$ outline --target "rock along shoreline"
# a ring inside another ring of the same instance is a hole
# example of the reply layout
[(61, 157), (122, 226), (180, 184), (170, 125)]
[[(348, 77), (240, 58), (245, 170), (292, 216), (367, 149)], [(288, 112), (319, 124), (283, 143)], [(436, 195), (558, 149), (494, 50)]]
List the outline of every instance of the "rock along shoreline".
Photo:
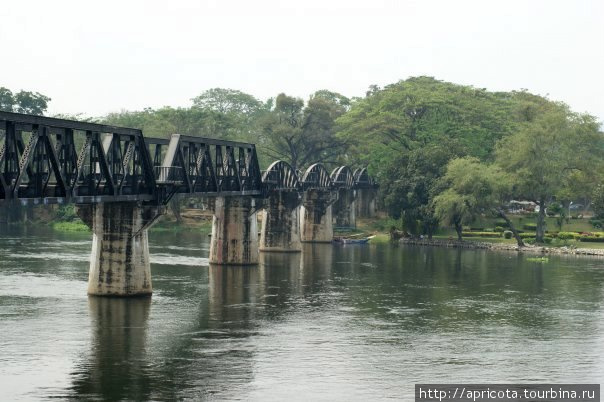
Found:
[(524, 247), (520, 247), (516, 245), (509, 244), (467, 241), (432, 239), (423, 239), (403, 238), (399, 240), (400, 244), (421, 246), (442, 247), (470, 249), (481, 249), (497, 251), (512, 251), (525, 253), (540, 254), (574, 255), (604, 257), (604, 249), (575, 248), (569, 247), (556, 247), (536, 246), (528, 245)]

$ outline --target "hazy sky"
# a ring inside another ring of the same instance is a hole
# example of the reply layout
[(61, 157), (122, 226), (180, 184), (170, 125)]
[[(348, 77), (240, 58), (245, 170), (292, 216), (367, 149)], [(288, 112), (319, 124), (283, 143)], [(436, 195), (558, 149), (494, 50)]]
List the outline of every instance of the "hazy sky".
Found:
[(89, 116), (98, 116), (113, 111), (150, 107), (190, 105), (190, 99), (206, 89), (217, 87), (239, 89), (264, 99), (282, 92), (306, 98), (317, 89), (330, 89), (348, 96), (362, 96), (370, 84), (385, 85), (414, 75), (428, 75), (444, 80), (495, 90), (526, 89), (570, 104), (574, 110), (591, 112), (604, 121), (604, 1), (600, 0), (441, 0), (362, 0), (253, 0), (145, 1), (115, 0), (92, 1), (4, 0), (1, 6), (0, 41), (0, 86), (41, 92), (51, 97), (50, 113), (83, 113)]

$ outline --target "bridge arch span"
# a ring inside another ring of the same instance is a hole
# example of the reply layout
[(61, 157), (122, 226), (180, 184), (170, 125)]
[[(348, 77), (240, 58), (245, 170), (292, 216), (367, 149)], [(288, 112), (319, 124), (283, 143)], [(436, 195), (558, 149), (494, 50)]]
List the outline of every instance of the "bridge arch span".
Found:
[(304, 174), (302, 180), (303, 186), (305, 190), (310, 188), (319, 189), (330, 189), (333, 187), (333, 183), (329, 174), (324, 165), (320, 163), (315, 163), (308, 168)]
[(344, 165), (336, 168), (332, 171), (331, 175), (331, 179), (335, 187), (341, 188), (352, 189), (355, 184), (354, 176), (352, 171), (349, 167)]
[(272, 163), (262, 175), (262, 183), (270, 190), (282, 190), (299, 191), (303, 189), (297, 173), (290, 164), (281, 160), (279, 160)]

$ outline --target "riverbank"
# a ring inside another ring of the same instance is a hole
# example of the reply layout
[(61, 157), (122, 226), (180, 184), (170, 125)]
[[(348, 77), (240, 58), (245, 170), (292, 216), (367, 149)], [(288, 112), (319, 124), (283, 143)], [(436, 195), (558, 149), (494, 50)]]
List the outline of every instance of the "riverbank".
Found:
[(433, 239), (423, 239), (403, 238), (398, 240), (399, 244), (413, 245), (418, 246), (441, 247), (471, 249), (484, 249), (496, 251), (507, 251), (537, 254), (555, 254), (582, 255), (604, 257), (604, 249), (566, 247), (553, 247), (529, 245), (522, 247), (514, 244), (482, 242)]
[[(150, 232), (171, 232), (198, 231), (210, 233), (212, 226), (212, 214), (206, 211), (191, 209), (184, 209), (180, 216), (178, 221), (171, 211), (161, 216), (157, 223), (150, 227)], [(26, 225), (31, 225), (48, 224), (53, 230), (61, 232), (91, 232), (90, 228), (85, 224), (76, 216), (71, 216), (69, 220), (52, 221), (48, 222), (32, 221), (25, 222)]]

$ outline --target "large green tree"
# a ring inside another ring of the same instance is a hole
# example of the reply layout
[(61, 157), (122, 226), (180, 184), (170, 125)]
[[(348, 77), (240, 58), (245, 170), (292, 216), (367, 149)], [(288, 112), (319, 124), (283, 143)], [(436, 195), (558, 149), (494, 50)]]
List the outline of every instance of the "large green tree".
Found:
[(524, 246), (523, 241), (513, 223), (506, 214), (506, 205), (512, 199), (514, 192), (514, 181), (512, 176), (504, 171), (497, 165), (484, 163), (473, 157), (465, 157), (451, 160), (447, 166), (446, 172), (441, 181), (441, 185), (445, 190), (434, 198), (433, 204), (437, 216), (446, 223), (451, 223), (455, 228), (461, 241), (461, 223), (470, 222), (478, 215), (493, 216), (504, 219), (512, 232), (519, 246)]
[(474, 156), (484, 160), (491, 160), (496, 142), (513, 131), (517, 124), (519, 112), (513, 111), (517, 102), (513, 93), (495, 93), (480, 89), (436, 80), (430, 77), (416, 77), (381, 88), (373, 86), (364, 98), (353, 101), (349, 112), (337, 120), (338, 136), (349, 144), (351, 158), (368, 165), (373, 175), (377, 177), (381, 187), (381, 196), (386, 207), (393, 217), (402, 216), (405, 229), (430, 235), (435, 229), (436, 218), (432, 199), (444, 190), (437, 185), (450, 159), (466, 155)]
[(345, 142), (335, 136), (335, 120), (346, 112), (350, 101), (345, 97), (332, 91), (322, 90), (312, 95), (306, 104), (301, 98), (292, 97), (282, 93), (277, 96), (273, 111), (264, 117), (262, 124), (263, 141), (262, 146), (266, 147), (270, 156), (276, 159), (282, 159), (288, 162), (295, 168), (302, 168), (316, 162), (328, 163), (334, 163), (344, 158)]
[(37, 115), (43, 115), (46, 111), (51, 98), (38, 92), (24, 91), (22, 90), (13, 94), (13, 92), (4, 87), (0, 87), (0, 110), (21, 113)]
[(203, 93), (192, 99), (194, 107), (202, 109), (208, 109), (216, 112), (225, 114), (230, 113), (250, 115), (263, 108), (263, 103), (251, 95), (238, 90), (219, 88), (213, 88), (203, 92)]
[(497, 164), (505, 171), (511, 174), (515, 182), (516, 194), (519, 198), (531, 200), (540, 205), (537, 219), (536, 242), (543, 243), (545, 234), (545, 211), (549, 203), (568, 186), (579, 172), (586, 177), (592, 176), (591, 183), (596, 182), (592, 175), (600, 171), (604, 149), (604, 137), (598, 128), (598, 123), (593, 116), (571, 112), (566, 105), (551, 103), (537, 111), (534, 117), (521, 126), (517, 131), (498, 142), (496, 154)]

